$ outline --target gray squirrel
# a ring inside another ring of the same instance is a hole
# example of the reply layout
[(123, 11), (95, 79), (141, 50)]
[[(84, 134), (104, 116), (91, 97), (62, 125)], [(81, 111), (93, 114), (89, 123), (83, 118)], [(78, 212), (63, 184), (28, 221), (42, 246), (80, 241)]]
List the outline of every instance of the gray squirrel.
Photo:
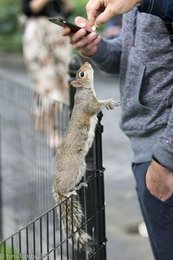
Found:
[(57, 150), (56, 157), (56, 172), (53, 185), (53, 192), (55, 201), (59, 206), (61, 203), (61, 216), (64, 228), (69, 238), (73, 239), (74, 246), (77, 247), (79, 241), (79, 248), (90, 251), (89, 243), (90, 237), (82, 228), (83, 212), (76, 189), (77, 191), (83, 186), (81, 185), (88, 186), (84, 183), (77, 186), (84, 175), (86, 171), (86, 167), (85, 158), (93, 142), (97, 120), (97, 113), (101, 111), (103, 108), (112, 109), (120, 104), (112, 99), (104, 100), (97, 100), (94, 88), (94, 80), (93, 76), (94, 72), (92, 67), (89, 62), (85, 62), (78, 71), (76, 75), (76, 79), (71, 82), (71, 84), (76, 90), (73, 111), (68, 126), (61, 143)]

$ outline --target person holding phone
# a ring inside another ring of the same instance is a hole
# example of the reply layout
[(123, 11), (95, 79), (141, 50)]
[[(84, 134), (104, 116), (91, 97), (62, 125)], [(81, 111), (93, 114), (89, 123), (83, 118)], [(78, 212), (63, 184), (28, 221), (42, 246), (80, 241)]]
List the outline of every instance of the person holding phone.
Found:
[[(136, 183), (136, 187), (142, 214), (147, 228), (154, 257), (157, 260), (173, 260), (173, 166), (173, 59), (173, 36), (172, 23), (167, 24), (161, 17), (143, 12), (139, 12), (139, 7), (135, 7), (129, 12), (124, 14), (122, 28), (120, 35), (112, 40), (108, 40), (103, 38), (95, 32), (91, 32), (88, 36), (85, 29), (89, 29), (95, 21), (91, 17), (91, 12), (89, 15), (89, 4), (93, 3), (92, 8), (99, 10), (97, 14), (99, 14), (105, 9), (97, 9), (94, 4), (97, 0), (87, 3), (87, 9), (89, 21), (81, 17), (76, 18), (75, 23), (82, 28), (77, 33), (71, 33), (69, 28), (63, 28), (63, 35), (70, 37), (70, 42), (81, 54), (95, 62), (96, 66), (108, 73), (115, 74), (120, 73), (120, 82), (121, 114), (120, 127), (124, 133), (129, 139), (132, 150), (132, 167)], [(112, 7), (112, 16), (115, 13)], [(104, 1), (99, 1), (99, 3), (104, 3)], [(95, 20), (98, 15), (94, 15)], [(168, 3), (168, 0), (162, 0)]]
[[(36, 128), (39, 132), (48, 134), (49, 138), (49, 146), (52, 148), (57, 148), (61, 138), (58, 132), (58, 105), (56, 105), (55, 101), (62, 103), (68, 103), (68, 66), (70, 58), (70, 52), (71, 48), (68, 39), (62, 38), (62, 28), (59, 27), (49, 22), (48, 18), (52, 16), (59, 15), (66, 18), (72, 9), (68, 8), (65, 3), (66, 2), (70, 3), (70, 1), (62, 0), (63, 1), (55, 0), (22, 0), (22, 8), (24, 13), (27, 17), (27, 21), (23, 39), (23, 52), (25, 61), (34, 83), (35, 87), (36, 99), (34, 111), (35, 124)], [(47, 103), (49, 99), (49, 106)]]

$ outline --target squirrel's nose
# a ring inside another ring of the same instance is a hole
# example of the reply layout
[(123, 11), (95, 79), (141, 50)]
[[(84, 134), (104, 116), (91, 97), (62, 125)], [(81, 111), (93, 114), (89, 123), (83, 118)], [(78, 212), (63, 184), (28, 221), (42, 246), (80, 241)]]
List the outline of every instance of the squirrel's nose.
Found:
[(89, 62), (85, 62), (85, 64), (84, 65), (89, 67), (90, 69), (92, 67), (90, 63)]

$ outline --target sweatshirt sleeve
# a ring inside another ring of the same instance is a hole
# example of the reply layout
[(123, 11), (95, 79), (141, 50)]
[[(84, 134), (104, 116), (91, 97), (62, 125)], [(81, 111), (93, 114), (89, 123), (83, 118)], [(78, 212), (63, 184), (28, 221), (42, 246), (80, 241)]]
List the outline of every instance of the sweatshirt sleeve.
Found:
[(164, 131), (162, 135), (159, 138), (154, 148), (154, 152), (153, 154), (156, 159), (163, 165), (172, 171), (173, 171), (173, 107), (172, 107), (167, 126)]
[(99, 68), (104, 71), (111, 74), (118, 74), (119, 72), (120, 65), (121, 51), (122, 46), (121, 35), (116, 38), (112, 39), (113, 40), (102, 39), (100, 43), (97, 51), (96, 54), (91, 57), (91, 60), (94, 61)]
[(151, 14), (158, 16), (162, 19), (167, 22), (173, 22), (173, 0), (142, 0), (141, 5), (139, 8), (139, 11)]

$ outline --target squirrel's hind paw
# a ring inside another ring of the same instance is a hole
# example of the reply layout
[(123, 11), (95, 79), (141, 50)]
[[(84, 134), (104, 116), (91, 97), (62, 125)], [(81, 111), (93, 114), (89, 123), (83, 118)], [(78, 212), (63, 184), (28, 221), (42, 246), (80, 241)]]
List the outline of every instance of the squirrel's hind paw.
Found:
[(78, 190), (80, 190), (82, 187), (87, 188), (88, 188), (88, 184), (84, 182), (80, 183), (79, 185), (75, 187), (75, 191)]

